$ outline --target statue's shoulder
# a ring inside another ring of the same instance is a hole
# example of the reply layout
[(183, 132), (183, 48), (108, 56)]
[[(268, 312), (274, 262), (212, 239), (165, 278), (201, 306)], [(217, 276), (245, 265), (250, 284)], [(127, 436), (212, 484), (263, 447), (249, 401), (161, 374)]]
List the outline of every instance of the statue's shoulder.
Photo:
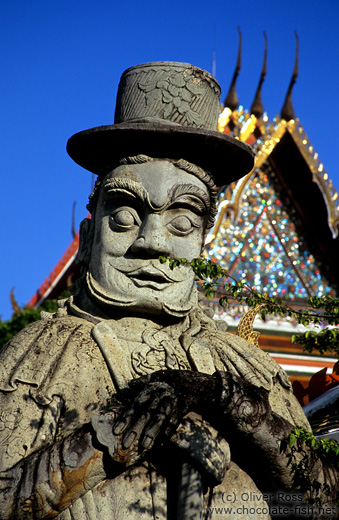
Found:
[(44, 318), (32, 323), (16, 334), (5, 346), (0, 353), (0, 389), (5, 390), (13, 385), (14, 378), (21, 381), (23, 380), (35, 384), (37, 379), (37, 373), (43, 374), (56, 364), (60, 356), (67, 348), (66, 346), (76, 343), (95, 343), (91, 336), (92, 324), (83, 319), (65, 314), (61, 316), (45, 314)]
[(71, 315), (65, 314), (58, 316), (57, 313), (52, 314), (50, 313), (42, 312), (41, 319), (30, 324), (14, 335), (0, 352), (1, 357), (8, 355), (13, 349), (29, 349), (31, 345), (42, 337), (45, 338), (48, 334), (49, 342), (54, 338), (59, 337), (58, 343), (60, 343), (60, 332), (71, 332), (78, 328), (91, 330), (94, 325), (85, 320)]
[(215, 365), (218, 370), (226, 370), (231, 372), (240, 377), (245, 381), (256, 386), (271, 390), (277, 382), (290, 391), (291, 385), (288, 376), (283, 370), (268, 353), (264, 351), (254, 343), (242, 337), (236, 333), (231, 333), (225, 330), (225, 324), (219, 320), (215, 320), (201, 311), (196, 316), (200, 324), (200, 329), (196, 337), (208, 344), (210, 350), (214, 360)]

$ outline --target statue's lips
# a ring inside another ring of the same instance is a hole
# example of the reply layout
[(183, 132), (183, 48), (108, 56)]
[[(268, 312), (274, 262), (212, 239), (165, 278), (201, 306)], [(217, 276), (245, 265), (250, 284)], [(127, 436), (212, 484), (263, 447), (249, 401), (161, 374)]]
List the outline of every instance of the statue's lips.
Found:
[(174, 283), (179, 281), (176, 276), (171, 276), (158, 269), (153, 266), (147, 265), (149, 266), (138, 268), (132, 271), (125, 272), (121, 270), (124, 274), (130, 278), (137, 287), (148, 287), (160, 290), (164, 289), (168, 287)]

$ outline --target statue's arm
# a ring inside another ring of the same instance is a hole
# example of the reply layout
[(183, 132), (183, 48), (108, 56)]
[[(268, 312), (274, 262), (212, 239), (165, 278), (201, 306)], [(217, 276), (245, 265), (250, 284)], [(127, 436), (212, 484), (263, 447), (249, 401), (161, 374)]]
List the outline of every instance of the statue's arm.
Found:
[[(250, 384), (233, 374), (224, 372), (211, 375), (189, 371), (169, 370), (156, 372), (148, 376), (132, 381), (130, 386), (135, 393), (135, 398), (131, 400), (131, 405), (116, 423), (116, 433), (122, 434), (122, 442), (127, 449), (131, 441), (139, 440), (139, 449), (149, 448), (152, 443), (167, 430), (167, 437), (176, 440), (181, 427), (174, 433), (185, 415), (190, 412), (196, 412), (206, 421), (229, 443), (232, 459), (240, 465), (254, 479), (261, 490), (268, 491), (299, 491), (311, 495), (315, 484), (317, 488), (317, 496), (322, 503), (336, 502), (339, 485), (339, 469), (320, 459), (317, 453), (306, 445), (301, 453), (292, 453), (286, 441), (295, 426), (272, 409), (269, 400), (269, 391)], [(157, 385), (166, 385), (171, 395), (170, 401), (175, 405), (169, 407), (161, 406), (161, 411), (157, 406), (152, 410), (158, 390)], [(281, 406), (296, 406), (292, 395), (285, 399), (282, 392), (281, 397)], [(190, 438), (186, 437), (183, 443), (188, 459), (192, 459), (191, 454)], [(204, 469), (204, 465), (196, 458), (197, 467)]]
[(94, 448), (92, 440), (93, 436), (90, 427), (85, 426), (65, 439), (38, 451), (18, 462), (15, 466), (0, 473), (0, 516), (1, 520), (44, 518), (53, 518), (63, 509), (101, 481), (106, 477), (103, 461), (103, 452)]
[(23, 459), (13, 467), (0, 473), (0, 520), (26, 520), (36, 518), (54, 518), (65, 508), (97, 484), (106, 478), (103, 451), (96, 449), (93, 445), (93, 434), (89, 425), (75, 432), (66, 438), (40, 450)]
[[(292, 452), (287, 440), (295, 426), (272, 410), (269, 401), (269, 391), (244, 383), (241, 379), (227, 373), (218, 374), (222, 380), (221, 419), (218, 424), (223, 435), (230, 443), (232, 452), (248, 470), (250, 474), (259, 476), (260, 489), (293, 491), (300, 490), (313, 498), (315, 496), (322, 502), (338, 501), (339, 477), (339, 469), (333, 464), (320, 458), (316, 451), (305, 445), (301, 452)], [(293, 407), (294, 401), (293, 396), (290, 396), (289, 405)], [(287, 405), (282, 401), (281, 406)]]
[(80, 338), (85, 346), (82, 350), (91, 352), (92, 342), (88, 339), (90, 327), (85, 330), (81, 321), (75, 323), (65, 318), (49, 322), (35, 322), (16, 335), (1, 352), (0, 375), (0, 520), (53, 517), (64, 507), (97, 483), (98, 479), (104, 479), (102, 463), (105, 457), (101, 448), (95, 449), (95, 436), (90, 427), (85, 425), (90, 419), (90, 412), (83, 413), (85, 404), (93, 402), (84, 394), (70, 403), (67, 396), (71, 392), (77, 393), (81, 381), (77, 381), (78, 385), (61, 377), (58, 371), (66, 355), (70, 367), (72, 363), (72, 353)]

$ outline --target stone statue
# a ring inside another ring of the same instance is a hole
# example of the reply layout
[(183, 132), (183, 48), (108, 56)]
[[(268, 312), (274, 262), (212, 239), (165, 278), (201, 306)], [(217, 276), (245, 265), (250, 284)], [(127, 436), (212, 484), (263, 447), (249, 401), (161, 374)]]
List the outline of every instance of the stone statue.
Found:
[[(42, 319), (17, 334), (2, 351), (0, 374), (0, 519), (106, 520), (212, 518), (216, 507), (228, 507), (221, 518), (269, 519), (268, 502), (275, 503), (277, 492), (295, 494), (302, 505), (304, 493), (312, 494), (305, 484), (297, 483), (295, 467), (288, 466), (289, 448), (283, 444), (294, 425), (310, 427), (293, 395), (287, 375), (271, 357), (246, 340), (221, 330), (200, 304), (192, 270), (184, 266), (171, 270), (168, 263), (160, 264), (159, 255), (191, 259), (201, 254), (206, 230), (213, 224), (218, 187), (245, 175), (253, 167), (253, 153), (247, 145), (216, 131), (220, 91), (217, 83), (209, 73), (187, 64), (160, 62), (133, 67), (124, 72), (119, 87), (114, 125), (91, 129), (75, 135), (68, 142), (68, 153), (78, 164), (99, 175), (88, 205), (93, 218), (82, 221), (78, 258), (83, 270), (70, 298), (60, 302), (56, 315), (42, 314)], [(338, 472), (317, 459), (305, 448), (302, 459), (319, 484), (316, 496), (329, 507), (337, 500)]]

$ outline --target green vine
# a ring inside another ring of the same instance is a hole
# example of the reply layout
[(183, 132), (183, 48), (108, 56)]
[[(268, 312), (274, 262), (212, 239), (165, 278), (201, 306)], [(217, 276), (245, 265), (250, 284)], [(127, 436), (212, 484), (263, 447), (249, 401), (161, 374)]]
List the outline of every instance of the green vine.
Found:
[(305, 429), (301, 427), (295, 427), (288, 437), (288, 444), (292, 451), (294, 450), (298, 452), (302, 451), (303, 447), (303, 443), (307, 446), (313, 450), (318, 453), (319, 456), (330, 461), (334, 465), (339, 466), (339, 444), (337, 441), (329, 439), (318, 439), (311, 433)]
[[(297, 426), (282, 443), (282, 450), (285, 451), (288, 461), (287, 466), (290, 466), (293, 473), (293, 484), (296, 489), (302, 489), (306, 491), (307, 496), (306, 501), (311, 504), (321, 506), (322, 502), (321, 495), (330, 497), (331, 491), (329, 484), (327, 482), (319, 481), (314, 477), (314, 469), (319, 459), (323, 460), (325, 464), (335, 468), (339, 467), (339, 445), (336, 441), (328, 439), (318, 439), (311, 433), (305, 429)], [(310, 450), (304, 449), (306, 445)]]
[[(169, 260), (169, 265), (172, 270), (178, 266), (183, 265), (191, 267), (197, 276), (202, 282), (202, 288), (206, 297), (211, 298), (224, 292), (218, 301), (224, 307), (228, 306), (230, 299), (243, 303), (251, 307), (261, 304), (262, 306), (259, 312), (264, 320), (266, 313), (292, 317), (299, 323), (307, 327), (310, 323), (319, 324), (327, 323), (333, 325), (339, 324), (339, 300), (330, 296), (312, 297), (307, 301), (310, 308), (299, 310), (283, 303), (280, 299), (259, 293), (247, 284), (236, 280), (228, 275), (227, 271), (218, 264), (203, 258), (197, 258), (190, 261), (184, 258), (176, 259), (161, 257), (159, 262), (164, 263)], [(332, 464), (339, 467), (339, 445), (336, 441), (328, 439), (318, 439), (311, 433), (302, 427), (296, 427), (290, 434), (286, 442), (290, 449), (290, 463), (295, 473), (298, 485), (305, 486), (316, 494), (323, 485), (317, 482), (308, 482), (309, 468), (310, 461), (304, 451), (305, 445), (312, 449), (312, 453), (328, 461)], [(339, 329), (327, 327), (319, 332), (307, 331), (303, 334), (293, 335), (292, 343), (300, 343), (306, 351), (310, 352), (315, 348), (322, 354), (328, 351), (339, 353)], [(298, 462), (296, 457), (297, 453), (304, 454)]]
[[(293, 318), (296, 322), (305, 326), (312, 324), (322, 326), (326, 324), (333, 327), (339, 324), (339, 299), (330, 296), (312, 297), (307, 301), (307, 308), (297, 309), (286, 304), (278, 298), (262, 294), (246, 283), (240, 282), (229, 275), (227, 271), (218, 264), (208, 259), (198, 258), (189, 261), (185, 258), (174, 259), (166, 257), (160, 257), (161, 264), (168, 261), (171, 269), (184, 265), (191, 267), (202, 284), (202, 289), (206, 297), (210, 299), (222, 294), (219, 298), (219, 302), (224, 308), (229, 305), (230, 299), (245, 304), (250, 307), (261, 305), (260, 313), (263, 320), (267, 314), (273, 314)], [(310, 331), (292, 336), (291, 342), (301, 344), (306, 352), (312, 352), (314, 348), (322, 354), (326, 352), (335, 352), (339, 357), (339, 328), (328, 327), (317, 332)]]
[(290, 341), (294, 344), (299, 344), (303, 346), (304, 351), (311, 353), (314, 349), (318, 350), (320, 354), (324, 354), (327, 352), (331, 352), (335, 353), (339, 356), (339, 328), (329, 328), (327, 327), (322, 330), (318, 332), (314, 331), (307, 331), (302, 334), (293, 335)]

